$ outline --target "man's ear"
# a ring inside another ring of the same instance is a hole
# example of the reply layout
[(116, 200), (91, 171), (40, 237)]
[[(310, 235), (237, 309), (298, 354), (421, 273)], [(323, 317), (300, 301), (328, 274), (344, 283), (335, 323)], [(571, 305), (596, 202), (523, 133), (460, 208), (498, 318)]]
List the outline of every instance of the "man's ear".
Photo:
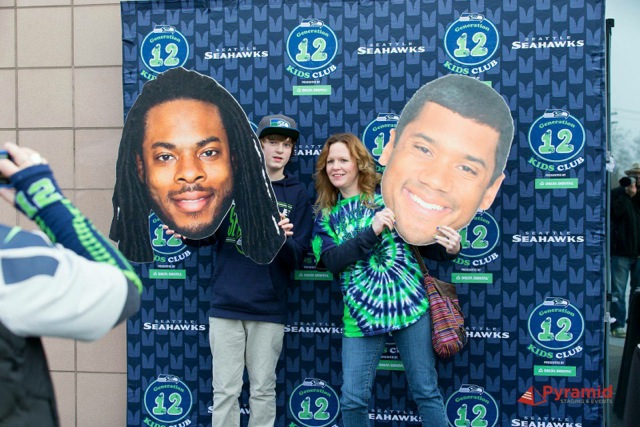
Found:
[(488, 187), (483, 196), (480, 204), (479, 209), (486, 210), (491, 206), (495, 199), (502, 183), (505, 178), (505, 174), (501, 172), (501, 175), (497, 177), (493, 183)]
[(395, 142), (395, 129), (390, 130), (390, 135), (389, 140), (383, 149), (382, 153), (379, 158), (378, 161), (382, 166), (386, 166), (393, 150)]
[(138, 154), (135, 155), (136, 163), (136, 167), (137, 173), (139, 180), (143, 183), (145, 182), (144, 175), (144, 166), (143, 162), (141, 158)]

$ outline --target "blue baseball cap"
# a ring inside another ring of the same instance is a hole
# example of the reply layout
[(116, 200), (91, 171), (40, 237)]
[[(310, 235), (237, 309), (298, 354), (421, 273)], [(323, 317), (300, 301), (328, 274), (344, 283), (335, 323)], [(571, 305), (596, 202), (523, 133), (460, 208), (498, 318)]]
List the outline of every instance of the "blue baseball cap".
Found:
[(259, 138), (269, 135), (274, 134), (282, 135), (290, 137), (297, 142), (300, 133), (298, 129), (295, 120), (285, 115), (270, 115), (262, 118), (259, 123), (258, 128), (256, 132)]

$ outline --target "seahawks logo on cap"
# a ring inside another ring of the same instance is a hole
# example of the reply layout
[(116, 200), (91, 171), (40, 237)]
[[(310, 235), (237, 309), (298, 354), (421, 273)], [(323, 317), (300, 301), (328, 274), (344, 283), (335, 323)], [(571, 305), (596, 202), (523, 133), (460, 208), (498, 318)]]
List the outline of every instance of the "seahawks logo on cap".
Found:
[(285, 127), (290, 128), (291, 126), (287, 121), (280, 119), (271, 119), (270, 122), (269, 127)]

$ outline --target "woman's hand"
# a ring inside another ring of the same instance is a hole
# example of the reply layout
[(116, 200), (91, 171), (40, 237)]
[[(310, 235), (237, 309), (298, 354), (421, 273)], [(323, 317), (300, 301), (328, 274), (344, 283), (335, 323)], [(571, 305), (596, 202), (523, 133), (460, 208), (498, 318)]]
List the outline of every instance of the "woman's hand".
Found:
[(435, 241), (439, 244), (446, 248), (446, 252), (450, 254), (456, 254), (460, 252), (461, 248), (461, 237), (459, 233), (451, 227), (447, 226), (438, 226), (437, 229), (441, 235), (435, 235)]
[(385, 208), (375, 213), (372, 224), (372, 228), (376, 235), (380, 235), (385, 227), (390, 230), (394, 230), (395, 219), (395, 215), (389, 208)]

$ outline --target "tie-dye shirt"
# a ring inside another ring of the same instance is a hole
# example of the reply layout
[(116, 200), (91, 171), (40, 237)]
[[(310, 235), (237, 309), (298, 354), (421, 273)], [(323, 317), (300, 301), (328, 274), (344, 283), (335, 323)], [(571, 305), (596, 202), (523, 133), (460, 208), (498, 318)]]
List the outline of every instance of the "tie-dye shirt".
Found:
[[(365, 257), (348, 266), (339, 275), (344, 301), (344, 335), (348, 337), (357, 337), (381, 334), (404, 328), (414, 323), (427, 312), (429, 305), (425, 290), (421, 285), (422, 275), (416, 260), (409, 247), (396, 232), (385, 229), (380, 236), (380, 240), (374, 244)], [(320, 260), (322, 254), (350, 240), (354, 239), (361, 233), (372, 233), (371, 226), (375, 213), (384, 207), (381, 195), (376, 193), (374, 201), (377, 208), (370, 208), (361, 203), (359, 196), (339, 200), (336, 206), (327, 214), (319, 213), (314, 226), (312, 245), (316, 261)]]

